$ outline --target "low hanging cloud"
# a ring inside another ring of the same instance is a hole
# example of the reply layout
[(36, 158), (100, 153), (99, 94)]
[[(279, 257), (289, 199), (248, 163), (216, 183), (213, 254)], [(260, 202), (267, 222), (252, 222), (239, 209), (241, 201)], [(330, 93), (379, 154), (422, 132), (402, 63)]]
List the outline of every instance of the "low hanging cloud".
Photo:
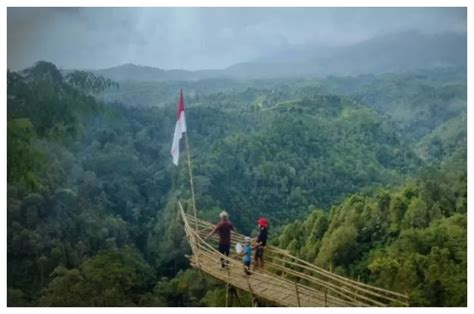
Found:
[(295, 47), (336, 46), (352, 44), (385, 34), (411, 30), (426, 33), (444, 33), (448, 32), (467, 33), (467, 14), (465, 8), (7, 8), (7, 43), (8, 68), (15, 70), (22, 69), (39, 60), (51, 61), (63, 68), (93, 69), (102, 68), (128, 63), (153, 66), (166, 69), (197, 69), (224, 68), (235, 63), (264, 58)]

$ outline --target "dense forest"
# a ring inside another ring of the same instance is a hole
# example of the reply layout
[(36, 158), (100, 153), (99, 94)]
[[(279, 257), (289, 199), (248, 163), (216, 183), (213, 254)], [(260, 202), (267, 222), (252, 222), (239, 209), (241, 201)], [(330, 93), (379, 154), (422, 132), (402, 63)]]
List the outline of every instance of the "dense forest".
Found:
[[(169, 156), (179, 88), (184, 88), (187, 124), (199, 217), (216, 223), (220, 211), (226, 209), (239, 231), (254, 235), (256, 218), (263, 215), (270, 218), (272, 243), (315, 264), (361, 281), (408, 294), (412, 306), (467, 306), (467, 195), (466, 68), (452, 68), (348, 77), (294, 79), (167, 81), (162, 82), (114, 81), (91, 73), (78, 71), (61, 72), (53, 63), (39, 62), (26, 70), (7, 73), (8, 162), (7, 255), (8, 306), (221, 306), (225, 304), (223, 285), (192, 270), (185, 256), (189, 251), (176, 209), (176, 200), (181, 199), (188, 207), (191, 199), (185, 165), (174, 167)], [(250, 298), (242, 294), (242, 303), (250, 302)]]

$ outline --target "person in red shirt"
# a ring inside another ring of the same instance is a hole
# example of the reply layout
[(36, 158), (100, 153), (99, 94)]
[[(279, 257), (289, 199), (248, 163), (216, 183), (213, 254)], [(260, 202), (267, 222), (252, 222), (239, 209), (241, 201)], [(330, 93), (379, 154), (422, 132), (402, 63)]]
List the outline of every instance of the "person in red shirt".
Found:
[(268, 235), (268, 220), (264, 217), (262, 217), (258, 219), (257, 224), (258, 230), (259, 228), (258, 234), (256, 239), (255, 254), (254, 270), (258, 267), (263, 268), (264, 266), (264, 253), (267, 241)]
[[(232, 223), (230, 222), (229, 217), (226, 211), (222, 211), (219, 216), (221, 220), (214, 228), (206, 237), (205, 240), (209, 238), (214, 234), (218, 232), (219, 236), (219, 242), (218, 249), (220, 253), (229, 256), (230, 251), (231, 237), (231, 231), (235, 231)], [(221, 262), (222, 268), (225, 268), (228, 263), (221, 257)]]

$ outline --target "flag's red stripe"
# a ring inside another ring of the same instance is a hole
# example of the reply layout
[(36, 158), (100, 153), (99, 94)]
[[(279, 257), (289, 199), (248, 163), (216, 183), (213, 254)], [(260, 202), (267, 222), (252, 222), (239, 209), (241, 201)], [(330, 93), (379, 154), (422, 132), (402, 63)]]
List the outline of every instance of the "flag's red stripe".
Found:
[(180, 113), (184, 111), (184, 102), (182, 88), (180, 91), (180, 95), (178, 103), (177, 118), (178, 121), (180, 117)]

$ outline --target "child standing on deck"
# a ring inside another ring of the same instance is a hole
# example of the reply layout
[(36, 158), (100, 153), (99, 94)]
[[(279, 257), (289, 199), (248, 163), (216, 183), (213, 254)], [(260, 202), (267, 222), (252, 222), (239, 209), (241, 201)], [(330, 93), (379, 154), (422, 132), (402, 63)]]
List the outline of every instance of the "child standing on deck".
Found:
[(243, 256), (242, 260), (244, 265), (244, 271), (246, 275), (250, 275), (251, 274), (250, 271), (251, 260), (252, 250), (250, 243), (251, 240), (250, 237), (245, 237), (245, 245), (243, 251), (244, 256)]

